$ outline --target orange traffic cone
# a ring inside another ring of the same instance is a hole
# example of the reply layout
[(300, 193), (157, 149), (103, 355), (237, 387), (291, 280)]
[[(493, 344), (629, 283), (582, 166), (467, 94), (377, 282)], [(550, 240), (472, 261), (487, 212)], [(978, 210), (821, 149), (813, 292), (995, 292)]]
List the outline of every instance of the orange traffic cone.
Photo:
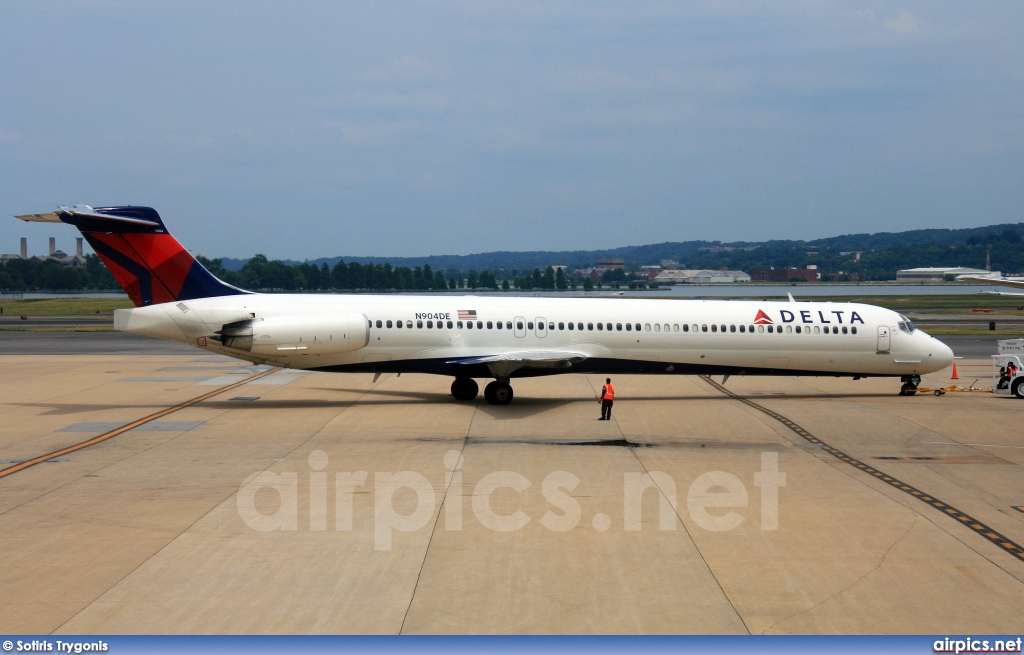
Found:
[(953, 380), (957, 380), (959, 379), (957, 371), (956, 362), (954, 362), (953, 365), (952, 375), (951, 379)]

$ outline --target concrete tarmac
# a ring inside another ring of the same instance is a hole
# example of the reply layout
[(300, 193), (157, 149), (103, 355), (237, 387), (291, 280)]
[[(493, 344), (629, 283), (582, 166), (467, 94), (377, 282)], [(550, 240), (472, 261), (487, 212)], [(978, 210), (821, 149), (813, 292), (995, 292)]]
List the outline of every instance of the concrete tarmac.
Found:
[[(276, 371), (112, 437), (5, 476), (0, 472), (0, 625), (9, 633), (1019, 633), (1024, 612), (1024, 438), (1019, 427), (1024, 402), (980, 393), (899, 397), (895, 379), (731, 378), (725, 388), (756, 405), (741, 402), (700, 378), (617, 376), (613, 421), (601, 422), (594, 396), (603, 379), (576, 375), (514, 381), (516, 399), (509, 407), (454, 402), (448, 394), (449, 379), (424, 375), (381, 376)], [(21, 352), (0, 357), (0, 470), (113, 432), (113, 429), (234, 384), (264, 369), (191, 350), (146, 351), (144, 343), (86, 354), (35, 355), (43, 347), (24, 339)], [(962, 380), (990, 376), (990, 364), (982, 358), (957, 362)], [(949, 370), (925, 378), (929, 387), (949, 384)], [(114, 341), (76, 341), (63, 334), (53, 346)], [(3, 352), (18, 352), (5, 333)]]

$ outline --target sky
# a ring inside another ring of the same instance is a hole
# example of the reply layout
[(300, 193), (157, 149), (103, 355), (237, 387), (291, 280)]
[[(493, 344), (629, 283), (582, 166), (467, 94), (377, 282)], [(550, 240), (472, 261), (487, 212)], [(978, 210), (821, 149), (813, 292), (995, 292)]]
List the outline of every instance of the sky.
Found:
[[(137, 2), (130, 0), (3, 0), (0, 13), (0, 216), (49, 211), (62, 204), (152, 205), (187, 249), (209, 256), (302, 259), (342, 255), (415, 256), (514, 250), (598, 249), (669, 241), (807, 239), (851, 233), (965, 227), (1024, 221), (1024, 7), (1019, 1), (835, 2), (828, 1), (418, 2)], [(0, 219), (0, 252), (17, 252), (19, 237), (29, 236), (31, 254), (44, 254), (49, 235), (68, 251), (78, 234), (71, 226), (31, 225)]]

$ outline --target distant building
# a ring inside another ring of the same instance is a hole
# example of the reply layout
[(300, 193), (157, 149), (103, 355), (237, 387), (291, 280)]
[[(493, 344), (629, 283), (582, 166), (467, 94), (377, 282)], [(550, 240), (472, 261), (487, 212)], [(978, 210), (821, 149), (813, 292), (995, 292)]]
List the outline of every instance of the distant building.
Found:
[(660, 284), (697, 284), (720, 283), (737, 283), (750, 282), (751, 277), (743, 271), (715, 270), (688, 270), (671, 269), (661, 271), (652, 280)]
[(806, 268), (800, 269), (796, 268), (770, 269), (756, 269), (752, 271), (751, 278), (755, 281), (786, 282), (797, 280), (803, 281), (814, 282), (820, 280), (820, 274), (816, 265), (811, 265)]
[(939, 282), (944, 281), (949, 276), (969, 275), (973, 276), (999, 278), (1002, 274), (997, 271), (989, 271), (980, 269), (961, 267), (924, 267), (922, 268), (905, 269), (897, 272), (897, 281), (914, 282), (928, 281)]
[(606, 258), (598, 261), (598, 262), (595, 268), (601, 271), (621, 269), (625, 269), (625, 260), (613, 258)]
[(0, 255), (0, 263), (5, 263), (15, 260), (26, 260), (30, 259), (34, 261), (41, 262), (49, 260), (55, 260), (66, 266), (75, 267), (84, 267), (86, 264), (86, 260), (83, 254), (83, 238), (80, 237), (76, 239), (76, 254), (73, 256), (68, 255), (62, 251), (56, 249), (56, 241), (54, 237), (49, 237), (49, 255), (28, 257), (27, 238), (22, 237), (21, 240), (21, 250), (20, 255), (12, 254), (4, 254)]

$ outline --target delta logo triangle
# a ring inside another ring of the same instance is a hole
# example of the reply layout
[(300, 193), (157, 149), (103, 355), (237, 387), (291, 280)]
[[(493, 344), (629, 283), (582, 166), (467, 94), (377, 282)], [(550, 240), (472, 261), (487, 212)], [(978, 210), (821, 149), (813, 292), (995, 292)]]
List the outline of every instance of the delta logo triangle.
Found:
[(753, 322), (758, 325), (769, 325), (774, 323), (771, 318), (761, 310), (759, 309), (756, 316), (755, 320)]

